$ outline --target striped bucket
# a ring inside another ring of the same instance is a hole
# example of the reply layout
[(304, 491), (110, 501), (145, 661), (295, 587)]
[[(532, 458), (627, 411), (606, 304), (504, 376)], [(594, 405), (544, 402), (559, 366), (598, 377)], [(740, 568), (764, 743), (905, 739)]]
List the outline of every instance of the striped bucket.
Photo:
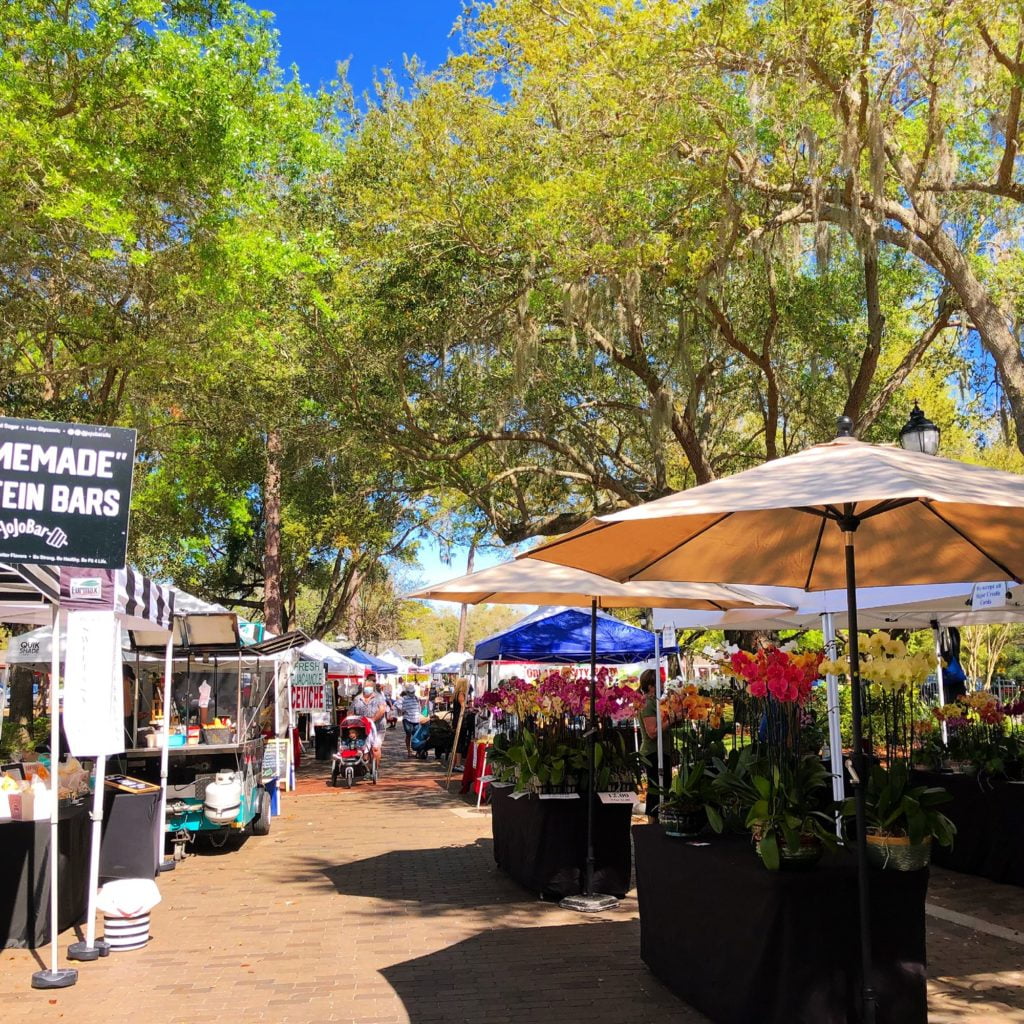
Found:
[(109, 945), (112, 952), (119, 952), (135, 950), (143, 947), (149, 942), (150, 913), (148, 912), (132, 917), (104, 916), (104, 939)]

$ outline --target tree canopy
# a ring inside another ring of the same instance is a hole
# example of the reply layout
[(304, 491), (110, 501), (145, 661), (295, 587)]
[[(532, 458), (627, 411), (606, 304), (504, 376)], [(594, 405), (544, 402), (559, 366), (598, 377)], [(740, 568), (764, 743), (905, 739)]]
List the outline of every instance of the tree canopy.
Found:
[(313, 95), (281, 69), (272, 19), (232, 0), (87, 0), (71, 6), (28, 0), (0, 8), (0, 395), (4, 414), (129, 424), (140, 429), (131, 554), (153, 571), (284, 626), (370, 638), (396, 622), (399, 578), (424, 542), (470, 547), (561, 533), (594, 514), (644, 501), (828, 439), (841, 412), (864, 438), (892, 441), (916, 398), (942, 429), (945, 452), (1019, 470), (1024, 448), (1024, 359), (1021, 347), (1021, 101), (1024, 31), (1019, 5), (1003, 0), (948, 0), (944, 3), (618, 0), (494, 0), (469, 4), (458, 28), (462, 48), (441, 67), (382, 76), (374, 96), (354, 97), (343, 80)]

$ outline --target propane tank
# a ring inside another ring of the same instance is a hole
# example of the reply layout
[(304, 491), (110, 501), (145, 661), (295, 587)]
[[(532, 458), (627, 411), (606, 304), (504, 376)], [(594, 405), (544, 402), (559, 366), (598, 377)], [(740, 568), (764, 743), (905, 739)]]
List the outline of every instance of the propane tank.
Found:
[(236, 821), (241, 811), (242, 783), (238, 772), (221, 771), (216, 774), (215, 780), (207, 786), (204, 801), (204, 815), (212, 823), (218, 825), (227, 825)]

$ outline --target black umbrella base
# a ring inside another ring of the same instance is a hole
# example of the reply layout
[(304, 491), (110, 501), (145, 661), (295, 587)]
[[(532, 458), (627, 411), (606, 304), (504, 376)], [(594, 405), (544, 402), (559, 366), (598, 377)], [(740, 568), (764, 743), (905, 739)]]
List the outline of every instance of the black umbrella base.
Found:
[(78, 980), (78, 969), (65, 968), (54, 971), (46, 970), (35, 972), (32, 976), (31, 986), (36, 989), (59, 989), (73, 986)]

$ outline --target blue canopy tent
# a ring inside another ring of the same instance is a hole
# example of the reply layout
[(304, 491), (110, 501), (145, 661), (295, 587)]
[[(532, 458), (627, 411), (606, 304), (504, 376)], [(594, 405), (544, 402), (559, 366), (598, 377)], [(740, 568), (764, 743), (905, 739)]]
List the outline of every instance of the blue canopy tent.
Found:
[(367, 666), (375, 673), (392, 675), (398, 673), (397, 666), (384, 660), (380, 659), (357, 647), (352, 647), (341, 651), (344, 655), (353, 660)]
[[(475, 646), (476, 661), (519, 661), (553, 663), (578, 663), (592, 661), (591, 637), (594, 624), (591, 613), (577, 608), (556, 608), (539, 610), (505, 631), (487, 638)], [(596, 643), (593, 647), (597, 662), (605, 664), (629, 664), (653, 659), (655, 655), (655, 633), (630, 625), (604, 613), (596, 612)], [(678, 653), (675, 646), (660, 649), (663, 655)]]

